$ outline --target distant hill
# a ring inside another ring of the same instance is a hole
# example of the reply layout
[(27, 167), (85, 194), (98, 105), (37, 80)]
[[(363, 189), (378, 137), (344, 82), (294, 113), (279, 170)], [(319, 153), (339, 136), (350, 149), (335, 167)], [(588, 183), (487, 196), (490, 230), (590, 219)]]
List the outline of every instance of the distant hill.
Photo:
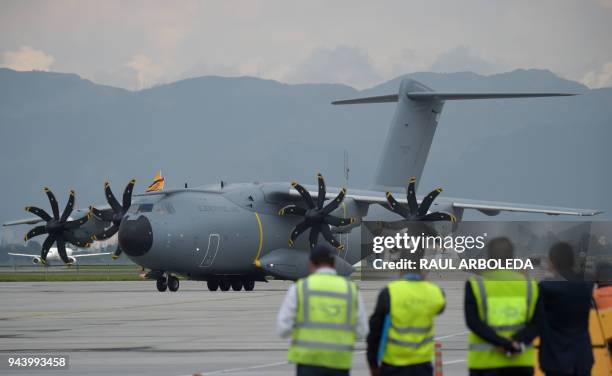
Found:
[[(118, 192), (132, 176), (138, 179), (138, 190), (147, 185), (157, 169), (163, 169), (168, 186), (196, 185), (220, 181), (264, 181), (295, 180), (314, 184), (316, 171), (321, 171), (331, 185), (343, 184), (343, 149), (350, 151), (350, 187), (367, 187), (371, 180), (394, 108), (393, 104), (350, 106), (330, 106), (332, 100), (397, 92), (400, 77), (363, 91), (343, 85), (329, 84), (290, 85), (251, 77), (198, 77), (135, 92), (96, 84), (72, 74), (40, 72), (20, 72), (0, 68), (0, 166), (2, 185), (0, 204), (0, 222), (24, 217), (23, 206), (29, 204), (48, 206), (40, 188), (47, 185), (56, 192), (62, 206), (71, 187), (77, 190), (77, 205), (86, 206), (93, 202), (104, 202), (102, 187), (107, 178)], [(541, 90), (577, 92), (583, 95), (564, 98), (454, 102), (446, 104), (426, 168), (421, 190), (443, 186), (445, 195), (475, 198), (603, 209), (612, 213), (612, 201), (607, 191), (612, 179), (608, 165), (612, 159), (609, 143), (612, 137), (612, 88), (593, 90), (543, 70), (518, 70), (486, 77), (469, 72), (452, 74), (416, 73), (408, 75), (437, 90), (479, 90), (496, 91)]]

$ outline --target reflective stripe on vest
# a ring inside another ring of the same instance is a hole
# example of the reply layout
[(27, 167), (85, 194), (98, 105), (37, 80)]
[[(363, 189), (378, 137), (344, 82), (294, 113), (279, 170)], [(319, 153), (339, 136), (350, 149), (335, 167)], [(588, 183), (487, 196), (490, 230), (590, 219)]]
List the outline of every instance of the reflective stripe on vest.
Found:
[[(534, 305), (538, 291), (533, 281), (516, 272), (490, 272), (490, 278), (479, 276), (471, 279), (469, 285), (472, 289), (477, 302), (479, 313), (483, 322), (492, 328), (500, 336), (508, 338), (526, 326), (533, 316)], [(523, 353), (509, 357), (497, 348), (471, 332), (469, 336), (468, 367), (472, 369), (488, 369), (518, 366), (533, 367), (535, 360), (535, 352), (532, 345), (527, 344)], [(520, 316), (524, 308), (524, 317)]]
[(317, 273), (297, 282), (298, 310), (288, 357), (289, 361), (298, 364), (340, 369), (351, 369), (352, 353), (355, 341), (356, 309), (357, 298), (356, 293), (356, 286), (352, 281), (336, 275)]

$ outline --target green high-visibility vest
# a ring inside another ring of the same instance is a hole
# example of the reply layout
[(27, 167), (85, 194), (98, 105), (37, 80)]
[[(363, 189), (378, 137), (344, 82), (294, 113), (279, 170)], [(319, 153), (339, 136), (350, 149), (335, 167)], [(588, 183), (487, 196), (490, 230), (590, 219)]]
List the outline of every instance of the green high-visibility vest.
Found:
[(405, 366), (433, 361), (434, 353), (434, 319), (445, 304), (444, 296), (440, 288), (435, 284), (425, 281), (419, 281), (397, 280), (388, 285), (390, 300), (390, 325), (383, 358), (383, 363), (395, 366)]
[[(538, 294), (537, 282), (519, 273), (511, 271), (496, 271), (484, 273), (480, 276), (470, 278), (469, 282), (477, 302), (480, 317), (484, 322), (495, 330), (498, 335), (509, 338), (524, 327), (533, 317)], [(484, 369), (514, 367), (533, 367), (535, 360), (535, 352), (532, 345), (528, 345), (523, 353), (509, 356), (475, 334), (471, 332), (469, 336), (468, 367), (472, 369)]]
[(357, 301), (357, 287), (353, 282), (343, 277), (331, 274), (315, 273), (308, 277), (300, 280), (296, 283), (298, 300), (296, 320), (291, 343), (288, 354), (288, 360), (293, 363), (347, 370), (351, 368), (352, 360), (352, 353), (356, 337), (355, 333)]

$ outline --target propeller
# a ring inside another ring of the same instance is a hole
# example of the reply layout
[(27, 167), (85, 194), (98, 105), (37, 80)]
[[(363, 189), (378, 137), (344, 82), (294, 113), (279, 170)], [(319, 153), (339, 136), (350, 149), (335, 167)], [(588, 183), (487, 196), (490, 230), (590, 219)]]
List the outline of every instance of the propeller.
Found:
[[(111, 222), (111, 226), (105, 229), (101, 232), (97, 233), (92, 236), (92, 240), (103, 240), (112, 237), (119, 229), (121, 222), (131, 205), (132, 196), (135, 179), (131, 179), (124, 189), (121, 205), (111, 190), (109, 182), (105, 182), (104, 188), (105, 196), (110, 207), (109, 209), (100, 210), (92, 206), (90, 209), (93, 214), (102, 221)], [(118, 243), (117, 247), (112, 256), (113, 259), (117, 259), (121, 255), (122, 251)]]
[(307, 208), (295, 205), (289, 205), (283, 208), (279, 211), (279, 215), (289, 215), (300, 216), (305, 219), (296, 225), (291, 232), (289, 240), (289, 246), (292, 247), (297, 237), (310, 228), (309, 241), (311, 249), (315, 247), (318, 241), (319, 234), (322, 234), (325, 240), (338, 249), (343, 251), (344, 247), (333, 235), (330, 226), (346, 226), (355, 222), (354, 218), (342, 218), (330, 215), (342, 202), (346, 194), (346, 188), (342, 188), (336, 198), (324, 206), (326, 192), (326, 188), (323, 176), (317, 173), (318, 185), (318, 195), (315, 203), (309, 192), (302, 186), (296, 182), (292, 182), (292, 187), (298, 191)]
[(435, 212), (427, 213), (436, 197), (443, 191), (442, 188), (438, 188), (430, 192), (422, 201), (420, 205), (417, 202), (415, 189), (416, 177), (412, 177), (409, 182), (409, 185), (407, 189), (407, 204), (400, 203), (392, 196), (390, 192), (386, 192), (386, 196), (390, 210), (391, 210), (409, 221), (450, 221), (454, 223), (456, 222), (456, 218), (454, 215), (443, 212)]
[(66, 252), (66, 242), (70, 243), (78, 247), (88, 247), (90, 243), (89, 240), (82, 240), (75, 236), (74, 231), (87, 222), (91, 216), (91, 212), (79, 219), (75, 220), (69, 220), (71, 214), (74, 208), (75, 198), (75, 192), (71, 189), (67, 204), (64, 210), (60, 215), (58, 204), (55, 196), (49, 188), (45, 187), (44, 190), (49, 200), (52, 211), (52, 216), (41, 208), (30, 206), (26, 207), (25, 210), (39, 217), (46, 222), (45, 225), (41, 225), (33, 228), (25, 235), (24, 240), (26, 242), (30, 239), (39, 235), (48, 234), (41, 247), (41, 262), (45, 265), (47, 255), (54, 242), (57, 245), (58, 253), (63, 262), (67, 264), (72, 264)]

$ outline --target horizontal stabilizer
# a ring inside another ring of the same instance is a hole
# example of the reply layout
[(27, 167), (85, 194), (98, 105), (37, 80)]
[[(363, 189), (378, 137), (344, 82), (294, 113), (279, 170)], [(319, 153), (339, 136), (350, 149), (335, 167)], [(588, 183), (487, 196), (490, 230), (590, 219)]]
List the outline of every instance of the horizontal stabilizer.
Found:
[[(572, 93), (552, 93), (548, 92), (532, 93), (505, 93), (501, 92), (497, 93), (473, 93), (451, 92), (410, 92), (406, 94), (407, 98), (417, 101), (422, 100), (462, 100), (485, 99), (521, 98), (540, 97), (547, 97), (570, 96), (577, 95)], [(381, 103), (397, 102), (400, 97), (396, 94), (392, 95), (378, 96), (336, 101), (331, 103), (335, 105), (356, 104)]]

